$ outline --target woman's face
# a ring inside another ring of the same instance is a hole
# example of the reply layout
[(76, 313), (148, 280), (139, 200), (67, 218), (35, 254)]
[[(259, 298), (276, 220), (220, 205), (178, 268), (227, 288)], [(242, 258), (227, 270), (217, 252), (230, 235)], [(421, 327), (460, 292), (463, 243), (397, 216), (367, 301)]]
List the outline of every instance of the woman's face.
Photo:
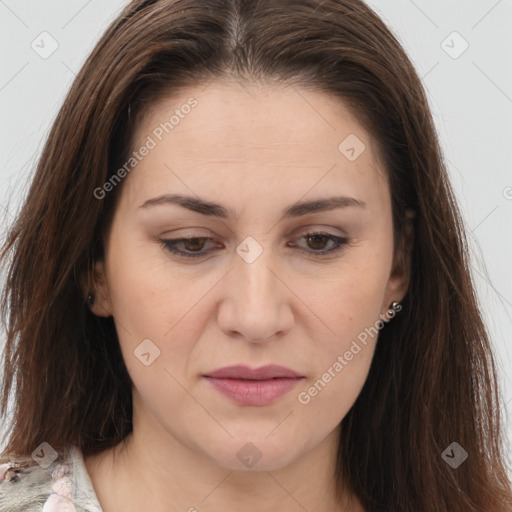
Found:
[[(127, 164), (119, 200), (105, 249), (105, 261), (97, 263), (95, 314), (114, 316), (124, 360), (134, 384), (134, 428), (176, 443), (227, 468), (278, 469), (330, 440), (360, 393), (370, 367), (381, 319), (392, 301), (400, 301), (406, 292), (407, 275), (393, 264), (393, 233), (390, 193), (385, 171), (377, 161), (373, 140), (340, 101), (322, 93), (267, 85), (245, 87), (229, 82), (213, 82), (206, 88), (190, 88), (156, 103), (137, 127), (132, 158)], [(275, 364), (294, 371), (298, 378), (285, 378), (279, 370), (257, 376), (235, 373), (212, 379), (215, 371), (235, 364), (255, 368)]]

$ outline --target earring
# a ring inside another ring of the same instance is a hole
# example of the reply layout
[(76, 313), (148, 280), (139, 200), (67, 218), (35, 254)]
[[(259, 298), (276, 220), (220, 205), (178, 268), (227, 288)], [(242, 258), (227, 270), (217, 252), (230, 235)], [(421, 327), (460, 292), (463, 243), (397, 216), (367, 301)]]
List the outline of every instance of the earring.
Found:
[(402, 307), (402, 305), (398, 302), (392, 302), (392, 303), (389, 309), (388, 308), (388, 312), (392, 311), (396, 313), (397, 312), (401, 311)]
[(396, 313), (401, 311), (402, 309), (402, 305), (398, 302), (392, 302), (385, 315), (381, 315), (381, 319), (385, 321), (386, 322), (390, 321), (396, 314)]
[(89, 306), (93, 305), (94, 301), (94, 298), (92, 294), (89, 294), (87, 298), (87, 303)]

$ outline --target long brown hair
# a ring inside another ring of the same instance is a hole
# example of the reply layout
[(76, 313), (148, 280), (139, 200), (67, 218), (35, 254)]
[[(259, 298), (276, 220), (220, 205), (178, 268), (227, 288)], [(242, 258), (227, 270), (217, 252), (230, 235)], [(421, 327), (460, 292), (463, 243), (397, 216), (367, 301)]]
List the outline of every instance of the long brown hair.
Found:
[[(413, 67), (397, 40), (376, 14), (360, 0), (134, 0), (106, 31), (76, 78), (48, 137), (25, 203), (8, 234), (0, 255), (8, 273), (2, 299), (2, 313), (7, 333), (4, 357), (1, 414), (7, 419), (9, 399), (14, 398), (14, 411), (3, 459), (10, 454), (29, 455), (44, 440), (58, 451), (73, 443), (87, 456), (120, 443), (132, 430), (131, 381), (123, 361), (113, 319), (94, 316), (86, 306), (86, 286), (94, 261), (103, 256), (102, 247), (122, 184), (100, 200), (95, 192), (127, 161), (135, 123), (158, 96), (188, 85), (206, 84), (216, 78), (295, 84), (334, 95), (344, 101), (377, 142), (390, 183), (396, 247), (403, 239), (407, 209), (415, 211), (410, 286), (400, 314), (381, 331), (370, 372), (360, 396), (342, 422), (336, 477), (338, 489), (348, 484), (366, 507), (381, 505), (388, 511), (509, 512), (512, 508), (512, 494), (504, 460), (497, 376), (489, 339), (479, 310), (471, 277), (465, 229), (448, 178), (424, 89)], [(441, 455), (455, 441), (468, 453), (468, 459), (454, 470)]]

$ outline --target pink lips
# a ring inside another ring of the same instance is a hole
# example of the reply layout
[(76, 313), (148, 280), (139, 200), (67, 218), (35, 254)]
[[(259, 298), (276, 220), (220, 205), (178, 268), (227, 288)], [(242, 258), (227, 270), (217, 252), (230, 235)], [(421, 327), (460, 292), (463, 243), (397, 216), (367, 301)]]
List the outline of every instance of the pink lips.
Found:
[(237, 365), (219, 369), (204, 376), (217, 390), (234, 401), (242, 405), (266, 405), (271, 403), (294, 387), (304, 377), (290, 369), (276, 365), (269, 365), (254, 369), (243, 365)]

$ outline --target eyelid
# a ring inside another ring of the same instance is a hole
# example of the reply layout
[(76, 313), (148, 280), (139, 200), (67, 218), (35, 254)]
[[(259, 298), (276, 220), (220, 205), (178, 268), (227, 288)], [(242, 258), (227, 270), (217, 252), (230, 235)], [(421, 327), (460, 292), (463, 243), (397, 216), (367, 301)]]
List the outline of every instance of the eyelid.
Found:
[[(345, 235), (339, 236), (323, 230), (308, 229), (308, 230), (299, 232), (294, 238), (295, 241), (315, 236), (323, 236), (327, 237), (327, 243), (332, 242), (336, 243), (335, 248), (318, 250), (309, 250), (299, 246), (299, 251), (311, 257), (315, 257), (325, 259), (336, 254), (344, 249), (350, 243), (350, 239)], [(184, 236), (168, 239), (160, 239), (161, 244), (164, 249), (178, 257), (189, 258), (198, 258), (205, 257), (211, 254), (214, 250), (189, 252), (173, 248), (180, 243), (186, 242), (197, 239), (199, 240), (214, 241), (214, 237), (200, 236)], [(290, 244), (294, 247), (298, 247), (296, 244)]]

